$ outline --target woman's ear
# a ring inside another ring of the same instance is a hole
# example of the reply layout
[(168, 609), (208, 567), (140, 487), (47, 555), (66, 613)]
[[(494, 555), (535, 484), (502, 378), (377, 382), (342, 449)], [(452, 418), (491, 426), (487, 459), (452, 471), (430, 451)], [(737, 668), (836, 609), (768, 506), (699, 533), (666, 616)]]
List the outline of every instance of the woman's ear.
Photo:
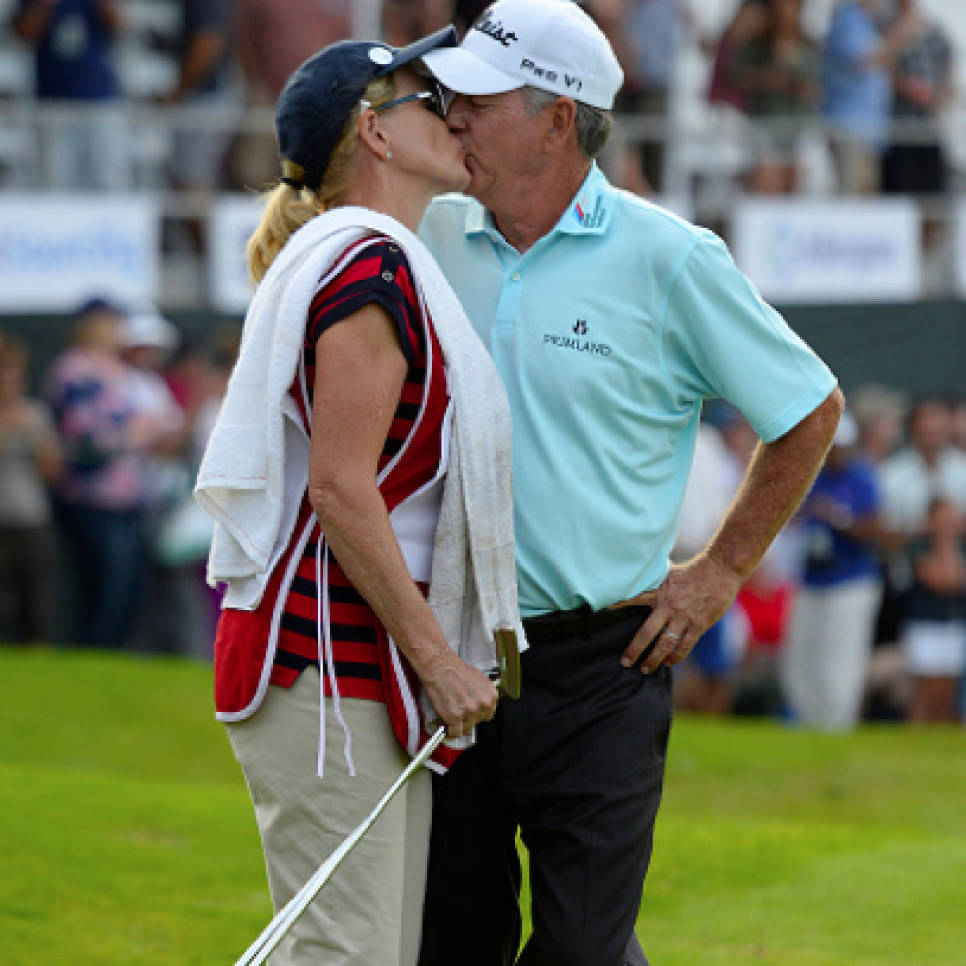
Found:
[(388, 147), (387, 141), (380, 128), (378, 113), (368, 108), (364, 108), (360, 114), (359, 123), (359, 141), (380, 157), (384, 157)]

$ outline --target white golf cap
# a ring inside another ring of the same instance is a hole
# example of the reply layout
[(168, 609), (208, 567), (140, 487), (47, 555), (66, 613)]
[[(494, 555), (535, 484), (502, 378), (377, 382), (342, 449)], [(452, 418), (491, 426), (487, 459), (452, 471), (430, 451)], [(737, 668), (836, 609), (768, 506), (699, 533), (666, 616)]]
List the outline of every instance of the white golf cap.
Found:
[(845, 410), (842, 414), (837, 428), (833, 438), (833, 445), (839, 447), (845, 448), (853, 446), (858, 441), (859, 435), (857, 422), (849, 411)]
[(529, 85), (603, 109), (610, 109), (623, 81), (623, 73), (609, 41), (589, 16), (572, 0), (500, 0), (488, 7), (467, 33), (460, 47), (434, 49), (423, 56), (425, 63), (442, 84), (459, 93), (474, 95), (496, 94)]
[(131, 348), (148, 346), (169, 351), (173, 350), (179, 342), (179, 333), (174, 325), (154, 310), (146, 309), (134, 313), (126, 318), (122, 333), (122, 341), (125, 346)]

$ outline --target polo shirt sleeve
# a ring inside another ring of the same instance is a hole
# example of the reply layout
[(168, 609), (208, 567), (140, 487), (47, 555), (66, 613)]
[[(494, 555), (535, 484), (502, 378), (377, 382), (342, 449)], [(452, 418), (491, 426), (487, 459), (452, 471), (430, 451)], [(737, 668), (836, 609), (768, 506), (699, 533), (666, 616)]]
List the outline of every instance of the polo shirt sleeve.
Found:
[(750, 281), (738, 270), (723, 242), (711, 233), (703, 233), (680, 262), (668, 291), (663, 320), (665, 362), (672, 380), (683, 395), (725, 399), (740, 410), (764, 442), (770, 442), (785, 434), (816, 408), (836, 386), (836, 378), (812, 350), (762, 298)]

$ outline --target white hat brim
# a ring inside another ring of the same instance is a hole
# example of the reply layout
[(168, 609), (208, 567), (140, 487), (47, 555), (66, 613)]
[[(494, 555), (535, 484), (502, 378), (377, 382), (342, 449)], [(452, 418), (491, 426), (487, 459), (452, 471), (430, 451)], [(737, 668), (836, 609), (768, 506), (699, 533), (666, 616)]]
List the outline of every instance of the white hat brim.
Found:
[(436, 78), (448, 88), (458, 93), (473, 95), (497, 94), (523, 87), (524, 81), (492, 66), (473, 53), (461, 47), (452, 47), (433, 50), (422, 57), (423, 61)]

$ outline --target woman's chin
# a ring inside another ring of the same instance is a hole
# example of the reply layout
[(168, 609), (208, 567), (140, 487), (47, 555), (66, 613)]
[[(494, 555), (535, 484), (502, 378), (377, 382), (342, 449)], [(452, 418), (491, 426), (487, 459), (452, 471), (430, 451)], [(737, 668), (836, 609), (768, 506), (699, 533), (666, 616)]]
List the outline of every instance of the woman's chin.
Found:
[(448, 172), (442, 188), (442, 193), (448, 193), (453, 192), (460, 193), (464, 193), (470, 184), (472, 179), (470, 172), (461, 165)]
[(462, 158), (462, 156), (454, 174), (456, 183), (451, 190), (463, 193), (467, 190), (472, 181), (472, 174)]

